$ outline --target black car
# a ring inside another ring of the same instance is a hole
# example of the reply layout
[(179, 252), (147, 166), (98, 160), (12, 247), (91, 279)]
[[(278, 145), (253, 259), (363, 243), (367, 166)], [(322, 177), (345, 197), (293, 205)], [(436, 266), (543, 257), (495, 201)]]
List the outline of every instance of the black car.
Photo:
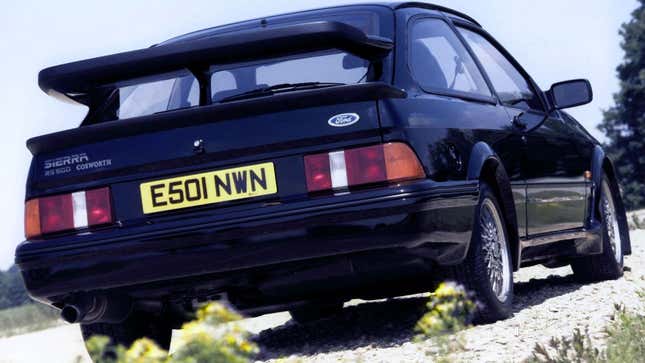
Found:
[(39, 85), (46, 93), (89, 107), (80, 127), (28, 140), (33, 159), (27, 183), (25, 222), (26, 240), (16, 250), (16, 260), (32, 298), (60, 309), (64, 320), (80, 323), (84, 335), (104, 334), (123, 344), (145, 335), (168, 347), (171, 329), (183, 323), (187, 311), (201, 301), (223, 299), (250, 316), (288, 309), (298, 323), (337, 311), (351, 298), (373, 299), (429, 291), (440, 280), (453, 278), (473, 292), (479, 304), (477, 319), (486, 323), (510, 316), (513, 297), (513, 270), (539, 263), (551, 267), (571, 265), (576, 276), (584, 280), (618, 279), (623, 273), (623, 258), (631, 249), (625, 213), (614, 168), (598, 142), (563, 109), (591, 102), (592, 92), (588, 80), (562, 81), (544, 93), (518, 63), (474, 19), (453, 10), (420, 2), (335, 7), (258, 19), (194, 32), (145, 49), (49, 67), (39, 73)]

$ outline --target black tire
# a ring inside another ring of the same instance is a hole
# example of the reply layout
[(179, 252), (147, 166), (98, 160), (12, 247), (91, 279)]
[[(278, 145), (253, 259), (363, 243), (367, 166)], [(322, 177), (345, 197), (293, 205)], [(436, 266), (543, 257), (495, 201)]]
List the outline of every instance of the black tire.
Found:
[(340, 313), (343, 308), (343, 302), (336, 302), (334, 303), (314, 303), (295, 308), (289, 311), (293, 321), (299, 324), (305, 324), (331, 317)]
[[(483, 181), (480, 187), (480, 199), (474, 215), (474, 223), (470, 246), (465, 260), (459, 265), (451, 269), (451, 277), (458, 283), (464, 286), (467, 291), (472, 294), (476, 302), (477, 308), (475, 313), (474, 320), (479, 323), (487, 323), (508, 318), (512, 313), (513, 289), (513, 274), (511, 248), (503, 212), (497, 199), (491, 187)], [(506, 291), (500, 299), (497, 294), (489, 277), (489, 270), (486, 263), (486, 256), (485, 241), (482, 234), (483, 230), (481, 216), (485, 204), (490, 208), (490, 201), (496, 210), (499, 222), (502, 228), (503, 241), (498, 242), (507, 245), (503, 252), (499, 252), (500, 256), (505, 254), (506, 258), (501, 258), (501, 266), (507, 274), (502, 281), (502, 291)]]
[[(602, 221), (602, 236), (601, 234), (603, 252), (601, 254), (586, 256), (572, 261), (571, 266), (575, 277), (578, 281), (585, 282), (591, 282), (618, 279), (623, 275), (623, 267), (624, 259), (622, 245), (622, 238), (624, 226), (620, 225), (616, 200), (619, 195), (607, 177), (605, 176), (602, 181), (600, 189), (600, 214)], [(612, 217), (607, 215), (606, 205), (604, 204), (608, 193), (611, 199), (612, 207), (616, 225), (609, 221)], [(609, 235), (611, 227), (613, 229), (613, 233), (616, 238), (617, 252), (613, 246)]]
[(161, 348), (168, 350), (170, 345), (172, 335), (173, 323), (169, 320), (161, 316), (139, 312), (134, 312), (124, 321), (116, 324), (110, 323), (81, 324), (81, 332), (85, 341), (89, 340), (92, 336), (99, 335), (110, 337), (110, 343), (109, 348), (114, 348), (120, 344), (128, 349), (135, 340), (146, 337), (152, 340)]

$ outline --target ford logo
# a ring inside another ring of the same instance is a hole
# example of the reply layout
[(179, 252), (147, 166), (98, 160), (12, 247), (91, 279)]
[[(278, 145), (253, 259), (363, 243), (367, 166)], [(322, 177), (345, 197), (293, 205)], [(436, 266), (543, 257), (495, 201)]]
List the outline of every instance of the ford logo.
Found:
[(328, 120), (328, 124), (333, 127), (342, 127), (349, 126), (354, 124), (360, 120), (360, 116), (355, 113), (342, 113), (344, 114), (339, 114), (332, 117)]

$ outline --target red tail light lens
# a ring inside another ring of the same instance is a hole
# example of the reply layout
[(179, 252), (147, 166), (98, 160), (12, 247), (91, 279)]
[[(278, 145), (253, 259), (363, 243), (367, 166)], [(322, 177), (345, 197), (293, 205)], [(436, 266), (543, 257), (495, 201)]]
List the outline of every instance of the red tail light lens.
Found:
[(338, 151), (327, 153), (305, 156), (305, 167), (308, 191), (313, 192), (335, 189), (345, 189), (349, 187), (359, 186), (377, 183), (392, 182), (425, 178), (425, 173), (416, 155), (408, 145), (403, 143), (390, 143)]
[(374, 146), (364, 147), (345, 151), (345, 158), (348, 181), (350, 186), (382, 182), (387, 180), (383, 145), (376, 145)]
[(332, 184), (329, 158), (327, 154), (319, 154), (317, 155), (313, 155), (305, 156), (305, 168), (307, 187), (310, 192), (332, 189)]
[(88, 224), (91, 226), (105, 224), (112, 222), (112, 213), (109, 188), (102, 188), (85, 192)]
[(108, 187), (97, 189), (34, 199), (27, 201), (25, 208), (25, 234), (27, 238), (31, 238), (46, 234), (84, 228), (113, 222), (110, 191)]
[(72, 198), (72, 194), (61, 195), (41, 198), (39, 203), (40, 215), (40, 226), (42, 233), (49, 233), (73, 229), (74, 225)]

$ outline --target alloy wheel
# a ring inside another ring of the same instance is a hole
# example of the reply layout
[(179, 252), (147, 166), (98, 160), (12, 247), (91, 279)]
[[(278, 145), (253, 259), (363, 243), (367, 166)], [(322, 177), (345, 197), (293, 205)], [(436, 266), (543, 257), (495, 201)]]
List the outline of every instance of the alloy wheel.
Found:
[(509, 260), (508, 245), (504, 231), (502, 221), (498, 211), (492, 200), (487, 198), (483, 201), (480, 211), (480, 226), (481, 240), (483, 244), (484, 256), (484, 261), (486, 265), (489, 280), (492, 291), (500, 302), (505, 302), (508, 297), (511, 286), (511, 270)]
[(601, 206), (601, 210), (604, 222), (605, 222), (610, 246), (615, 259), (619, 263), (621, 262), (622, 254), (622, 243), (620, 235), (620, 231), (612, 193), (607, 181), (602, 181)]

